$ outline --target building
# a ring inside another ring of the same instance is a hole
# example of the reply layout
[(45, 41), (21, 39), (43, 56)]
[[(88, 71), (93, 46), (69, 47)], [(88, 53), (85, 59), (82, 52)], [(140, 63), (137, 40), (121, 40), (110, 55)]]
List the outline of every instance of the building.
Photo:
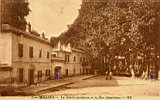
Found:
[(71, 76), (83, 74), (89, 74), (90, 72), (90, 68), (91, 68), (87, 60), (87, 56), (84, 50), (73, 48), (70, 46), (70, 44), (65, 45), (60, 42), (58, 42), (58, 44), (53, 48), (52, 53), (52, 71), (54, 74), (55, 77), (57, 72), (58, 73), (59, 72), (61, 77)]
[(51, 52), (52, 48), (49, 41), (45, 38), (40, 36), (40, 34), (33, 32), (30, 29), (27, 33), (27, 31), (22, 31), (11, 26), (7, 24), (3, 24), (2, 26), (2, 30), (0, 33), (0, 78), (1, 76), (0, 81), (2, 83), (13, 83), (25, 85), (28, 85), (40, 82), (48, 79), (49, 77), (50, 79), (51, 71)]

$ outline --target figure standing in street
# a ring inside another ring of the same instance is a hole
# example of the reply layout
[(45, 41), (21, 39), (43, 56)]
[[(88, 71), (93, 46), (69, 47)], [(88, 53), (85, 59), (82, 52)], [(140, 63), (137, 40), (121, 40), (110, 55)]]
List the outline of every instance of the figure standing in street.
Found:
[(112, 72), (110, 71), (106, 71), (106, 80), (111, 80), (112, 78)]
[(108, 71), (106, 71), (106, 80), (108, 80)]
[(112, 77), (112, 71), (110, 71), (109, 74), (109, 78), (111, 81)]
[(61, 79), (60, 78), (60, 72), (58, 70), (57, 75), (57, 80)]

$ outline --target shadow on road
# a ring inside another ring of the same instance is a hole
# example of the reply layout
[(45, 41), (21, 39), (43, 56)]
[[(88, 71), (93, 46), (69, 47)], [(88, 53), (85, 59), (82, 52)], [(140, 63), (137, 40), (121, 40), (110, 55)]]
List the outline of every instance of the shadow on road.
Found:
[(118, 86), (118, 83), (116, 79), (114, 78), (111, 79), (113, 80), (107, 80), (106, 81), (105, 76), (99, 76), (92, 78), (92, 79), (80, 81), (81, 82), (77, 82), (73, 84), (66, 86), (68, 88), (73, 88), (71, 89), (75, 88), (79, 88), (94, 87), (103, 87), (103, 86), (107, 87), (108, 86), (109, 87), (110, 86), (114, 87), (112, 86)]

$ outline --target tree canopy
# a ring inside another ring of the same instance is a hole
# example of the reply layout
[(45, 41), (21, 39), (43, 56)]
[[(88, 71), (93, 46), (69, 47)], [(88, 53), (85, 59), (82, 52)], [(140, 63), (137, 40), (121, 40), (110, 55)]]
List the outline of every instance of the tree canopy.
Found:
[(26, 23), (27, 25), (26, 18), (24, 18), (28, 15), (30, 10), (28, 6), (30, 5), (28, 4), (30, 3), (26, 2), (26, 0), (3, 0), (1, 1), (2, 5), (1, 3), (2, 9), (1, 7), (2, 11), (2, 15), (1, 13), (2, 22), (0, 23), (4, 24), (8, 24), (15, 27), (19, 29), (25, 30), (26, 28)]
[(127, 53), (129, 49), (131, 49), (137, 51), (145, 50), (149, 45), (152, 45), (157, 48), (159, 47), (160, 40), (159, 29), (160, 25), (158, 24), (160, 23), (159, 14), (160, 2), (158, 2), (150, 0), (129, 0), (125, 1), (117, 0), (83, 0), (81, 8), (79, 12), (79, 16), (78, 17), (68, 30), (68, 31), (61, 35), (60, 37), (67, 41), (71, 42), (74, 46), (74, 44), (80, 44), (77, 46), (83, 46), (88, 49), (89, 53), (94, 57), (98, 57), (103, 50), (106, 52), (106, 48), (112, 51), (111, 53), (118, 54), (123, 54)]

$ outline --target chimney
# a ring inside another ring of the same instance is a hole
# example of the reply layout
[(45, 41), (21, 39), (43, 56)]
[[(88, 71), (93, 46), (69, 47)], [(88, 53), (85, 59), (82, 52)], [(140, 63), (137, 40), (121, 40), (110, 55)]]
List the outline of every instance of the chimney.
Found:
[(31, 26), (30, 22), (26, 24), (28, 25), (25, 27), (27, 27), (26, 30), (27, 32), (31, 32)]
[(31, 25), (29, 21), (28, 26), (28, 31), (31, 32)]
[(43, 32), (42, 34), (42, 38), (45, 39), (45, 33)]

